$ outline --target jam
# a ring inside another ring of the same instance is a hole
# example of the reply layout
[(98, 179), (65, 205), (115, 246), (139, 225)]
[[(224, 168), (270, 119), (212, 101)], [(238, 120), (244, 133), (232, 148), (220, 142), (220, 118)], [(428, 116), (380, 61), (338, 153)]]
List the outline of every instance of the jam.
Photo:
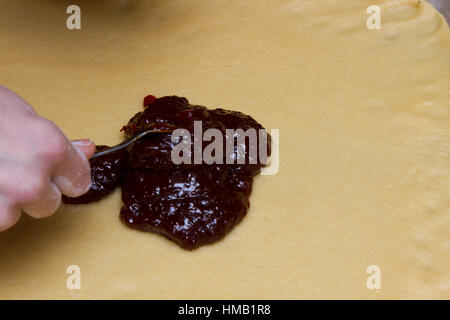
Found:
[[(121, 181), (124, 175), (127, 163), (128, 163), (128, 154), (127, 150), (123, 149), (110, 154), (107, 154), (97, 158), (90, 160), (91, 176), (91, 183), (89, 191), (82, 196), (75, 198), (70, 198), (63, 195), (62, 199), (65, 204), (82, 204), (97, 201), (114, 191)], [(96, 146), (96, 152), (102, 151), (108, 148), (108, 146)]]
[[(221, 109), (210, 110), (202, 106), (189, 104), (188, 99), (175, 96), (157, 98), (148, 95), (144, 100), (144, 111), (137, 113), (122, 129), (127, 139), (147, 129), (160, 130), (164, 132), (145, 136), (126, 149), (98, 157), (91, 161), (92, 184), (89, 192), (78, 198), (62, 198), (65, 203), (86, 203), (98, 200), (113, 191), (117, 186), (121, 186), (123, 206), (120, 212), (121, 219), (125, 225), (135, 229), (159, 233), (174, 241), (185, 249), (191, 250), (203, 245), (218, 241), (231, 231), (245, 216), (250, 206), (249, 200), (254, 176), (258, 174), (264, 163), (258, 159), (251, 160), (249, 141), (245, 140), (245, 156), (247, 161), (243, 164), (227, 164), (226, 158), (220, 163), (193, 162), (176, 164), (172, 160), (172, 151), (178, 142), (174, 142), (170, 133), (177, 129), (186, 129), (191, 136), (190, 143), (200, 145), (202, 151), (210, 142), (200, 141), (194, 134), (194, 122), (201, 121), (202, 130), (216, 129), (223, 134), (223, 144), (228, 139), (235, 139), (227, 134), (226, 129), (246, 129), (264, 130), (262, 126), (251, 117), (240, 112)], [(267, 155), (270, 155), (270, 135), (265, 141), (257, 139), (258, 147), (263, 142), (267, 144)], [(103, 147), (97, 147), (97, 151), (103, 151)], [(233, 151), (237, 152), (237, 144)]]

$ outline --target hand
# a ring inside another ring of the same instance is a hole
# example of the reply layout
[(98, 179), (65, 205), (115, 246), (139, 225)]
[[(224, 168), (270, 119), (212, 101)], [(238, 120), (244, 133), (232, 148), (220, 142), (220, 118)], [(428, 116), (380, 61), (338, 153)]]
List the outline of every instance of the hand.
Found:
[(41, 117), (21, 98), (10, 90), (0, 86), (0, 231), (7, 229), (16, 223), (20, 216), (22, 210), (34, 218), (42, 218), (53, 214), (59, 206), (62, 193), (71, 197), (77, 197), (88, 191), (90, 184), (90, 168), (88, 158), (95, 152), (95, 144), (90, 140), (84, 140), (70, 141), (54, 123)]

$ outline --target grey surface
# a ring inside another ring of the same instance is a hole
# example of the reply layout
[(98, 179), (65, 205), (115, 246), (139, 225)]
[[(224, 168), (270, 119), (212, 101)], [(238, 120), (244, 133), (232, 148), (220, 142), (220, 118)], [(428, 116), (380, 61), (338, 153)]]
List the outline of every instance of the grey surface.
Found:
[(450, 0), (428, 0), (428, 2), (429, 2), (444, 15), (448, 23), (450, 23)]

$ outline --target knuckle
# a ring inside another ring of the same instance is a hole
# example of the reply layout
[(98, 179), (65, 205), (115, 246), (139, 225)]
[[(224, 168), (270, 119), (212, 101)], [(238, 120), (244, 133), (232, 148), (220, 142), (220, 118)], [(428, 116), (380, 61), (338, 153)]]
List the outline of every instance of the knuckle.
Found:
[(17, 193), (17, 201), (24, 203), (33, 203), (39, 201), (44, 196), (45, 188), (45, 181), (43, 177), (39, 175), (30, 176), (28, 180), (21, 185)]
[(63, 161), (66, 155), (68, 146), (67, 145), (67, 141), (64, 139), (60, 137), (57, 138), (55, 137), (52, 142), (47, 151), (47, 156), (55, 162), (57, 163)]
[(41, 145), (40, 154), (45, 157), (49, 161), (55, 163), (63, 161), (68, 149), (68, 141), (58, 128), (54, 124), (47, 120), (43, 118), (43, 123), (40, 131), (42, 144)]

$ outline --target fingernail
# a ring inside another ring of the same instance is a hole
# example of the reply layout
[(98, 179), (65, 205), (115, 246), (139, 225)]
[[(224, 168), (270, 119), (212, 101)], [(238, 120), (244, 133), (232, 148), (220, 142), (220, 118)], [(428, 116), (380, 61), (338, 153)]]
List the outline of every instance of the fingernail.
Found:
[(88, 146), (94, 143), (93, 142), (93, 141), (89, 139), (80, 139), (76, 140), (72, 140), (71, 142), (76, 145), (82, 147)]

